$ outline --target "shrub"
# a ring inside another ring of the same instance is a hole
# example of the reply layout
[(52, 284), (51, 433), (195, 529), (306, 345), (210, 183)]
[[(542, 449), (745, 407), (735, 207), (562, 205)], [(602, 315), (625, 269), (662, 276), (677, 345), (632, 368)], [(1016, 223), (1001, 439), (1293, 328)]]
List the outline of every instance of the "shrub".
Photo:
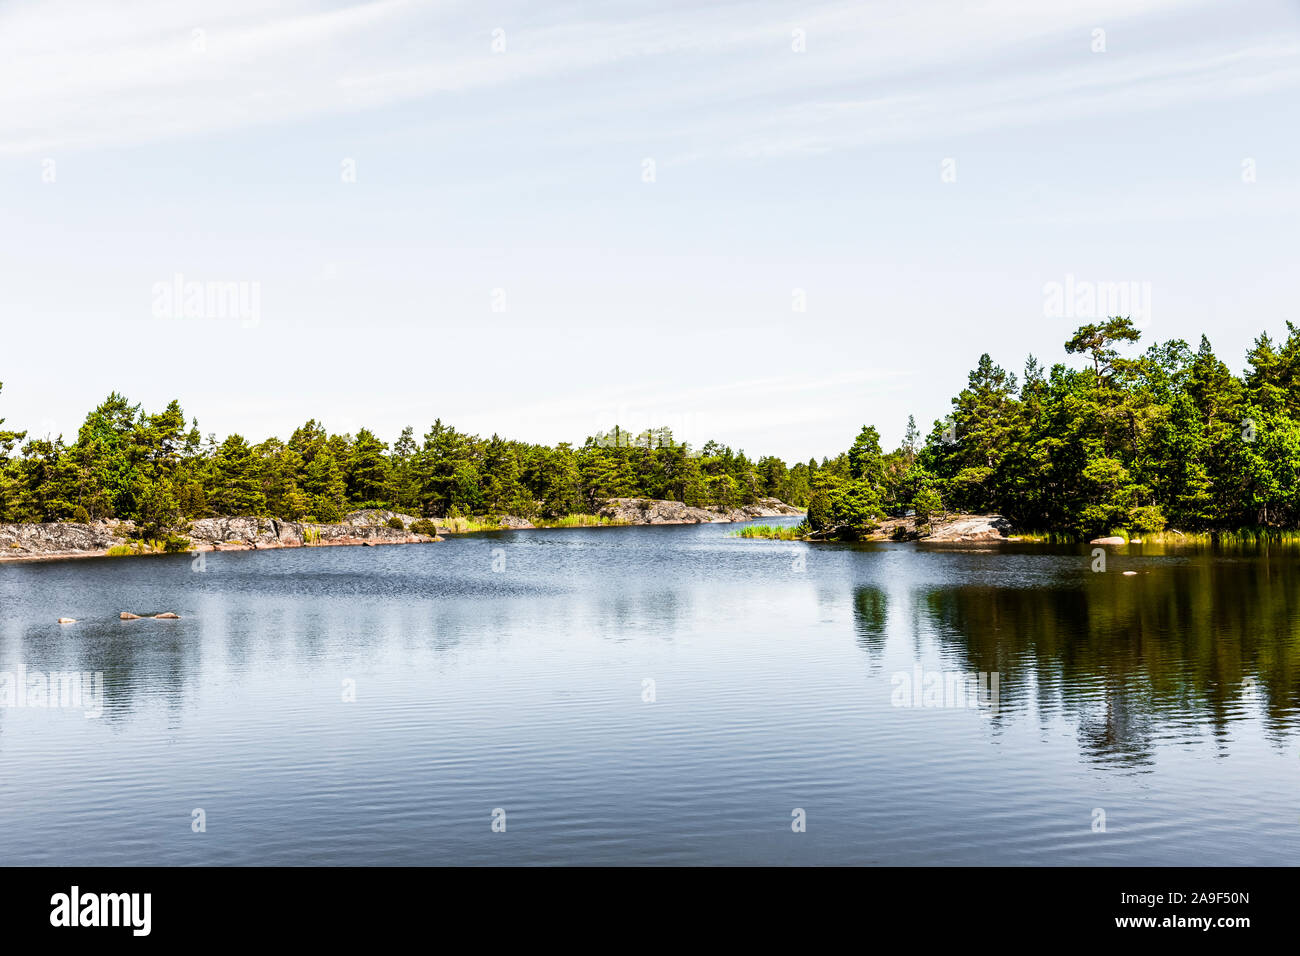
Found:
[(182, 553), (190, 551), (192, 546), (190, 539), (181, 536), (173, 535), (168, 535), (163, 543), (163, 549), (164, 553)]
[(409, 530), (414, 533), (432, 537), (437, 535), (437, 528), (434, 522), (426, 518), (421, 518), (411, 523)]
[(387, 527), (396, 530), (404, 530), (407, 528), (400, 517), (392, 516), (387, 522)]
[(819, 490), (811, 496), (806, 515), (806, 520), (811, 530), (815, 532), (826, 528), (829, 523), (831, 515), (831, 506), (827, 496), (824, 492)]
[(928, 524), (932, 516), (942, 508), (942, 502), (939, 494), (933, 487), (926, 485), (919, 489), (914, 497), (913, 506), (915, 513), (915, 521), (917, 525)]
[(990, 486), (993, 473), (993, 468), (981, 466), (964, 468), (948, 482), (945, 497), (950, 498), (948, 507), (955, 507), (962, 511), (976, 513), (989, 510), (993, 498)]
[(1166, 520), (1159, 506), (1154, 505), (1136, 507), (1130, 510), (1129, 517), (1129, 525), (1132, 530), (1144, 533), (1155, 533), (1163, 530), (1166, 525)]
[(88, 512), (84, 506), (78, 505), (74, 510), (72, 520), (76, 523), (86, 524), (90, 522), (90, 517)]

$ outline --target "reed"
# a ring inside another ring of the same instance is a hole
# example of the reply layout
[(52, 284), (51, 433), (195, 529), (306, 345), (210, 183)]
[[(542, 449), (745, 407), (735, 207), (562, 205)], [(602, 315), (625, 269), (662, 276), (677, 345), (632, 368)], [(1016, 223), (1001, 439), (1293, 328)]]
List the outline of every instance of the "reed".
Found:
[(761, 525), (750, 525), (732, 532), (733, 536), (750, 539), (765, 539), (789, 541), (802, 539), (801, 526)]
[(536, 527), (554, 528), (617, 526), (628, 525), (632, 523), (625, 519), (589, 514), (573, 514), (554, 519), (536, 519), (534, 523)]
[(436, 523), (440, 530), (444, 530), (450, 533), (458, 534), (485, 531), (501, 530), (501, 525), (498, 520), (486, 518), (473, 518), (457, 516), (437, 519)]

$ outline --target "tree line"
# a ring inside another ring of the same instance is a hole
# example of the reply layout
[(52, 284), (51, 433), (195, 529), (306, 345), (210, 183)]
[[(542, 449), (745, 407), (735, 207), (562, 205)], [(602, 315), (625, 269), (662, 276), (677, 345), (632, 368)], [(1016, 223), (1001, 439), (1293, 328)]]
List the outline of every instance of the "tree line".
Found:
[(580, 448), (563, 442), (553, 447), (493, 437), (484, 439), (436, 421), (420, 440), (408, 426), (390, 446), (365, 427), (353, 434), (334, 434), (312, 419), (285, 440), (270, 438), (254, 445), (238, 434), (202, 437), (196, 420), (188, 421), (178, 400), (153, 414), (115, 392), (88, 414), (75, 439), (30, 438), (23, 432), (0, 431), (0, 521), (41, 522), (129, 519), (152, 532), (176, 528), (189, 519), (223, 515), (335, 522), (354, 509), (379, 508), (430, 518), (465, 516), (552, 518), (595, 511), (611, 497), (646, 497), (679, 500), (695, 506), (737, 507), (770, 496), (798, 505), (806, 502), (818, 462), (787, 464), (773, 456), (754, 460), (712, 440), (696, 451), (662, 427), (634, 434), (619, 427), (588, 438)]
[(334, 522), (352, 509), (382, 508), (431, 518), (465, 516), (552, 518), (596, 511), (608, 497), (677, 499), (690, 505), (736, 507), (770, 496), (807, 509), (812, 530), (838, 529), (848, 535), (868, 530), (884, 517), (915, 513), (919, 524), (938, 512), (1001, 513), (1024, 529), (1076, 533), (1300, 527), (1300, 329), (1288, 322), (1285, 341), (1258, 335), (1239, 376), (1216, 356), (1204, 335), (1195, 350), (1178, 338), (1136, 349), (1142, 334), (1128, 318), (1116, 317), (1080, 327), (1065, 344), (1065, 353), (1082, 357), (1082, 368), (1059, 362), (1048, 370), (1030, 355), (1019, 377), (982, 355), (947, 413), (924, 437), (911, 417), (901, 445), (884, 453), (876, 428), (865, 425), (849, 449), (835, 457), (792, 464), (770, 455), (755, 460), (714, 441), (695, 451), (664, 427), (633, 434), (618, 427), (587, 438), (583, 445), (542, 445), (463, 433), (437, 420), (419, 440), (409, 426), (391, 446), (364, 427), (355, 434), (332, 434), (312, 419), (288, 437), (252, 444), (239, 434), (204, 439), (176, 401), (151, 414), (115, 392), (88, 415), (73, 443), (0, 429), (0, 520), (36, 522), (122, 518), (159, 530), (211, 515), (251, 515)]
[(864, 427), (850, 449), (814, 475), (808, 523), (815, 530), (838, 529), (848, 535), (872, 528), (881, 517), (915, 513), (920, 524), (936, 512), (1001, 513), (1023, 529), (1082, 534), (1161, 531), (1167, 527), (1198, 531), (1300, 527), (1300, 328), (1288, 322), (1286, 339), (1276, 343), (1267, 333), (1257, 336), (1240, 375), (1232, 373), (1203, 335), (1196, 350), (1181, 338), (1155, 343), (1138, 353), (1141, 333), (1128, 317), (1115, 317), (1081, 326), (1065, 344), (1066, 353), (1084, 358), (1081, 369), (1058, 363), (1047, 370), (1031, 354), (1018, 378), (983, 354), (945, 417), (923, 438), (911, 418), (901, 447), (884, 455), (875, 428)]

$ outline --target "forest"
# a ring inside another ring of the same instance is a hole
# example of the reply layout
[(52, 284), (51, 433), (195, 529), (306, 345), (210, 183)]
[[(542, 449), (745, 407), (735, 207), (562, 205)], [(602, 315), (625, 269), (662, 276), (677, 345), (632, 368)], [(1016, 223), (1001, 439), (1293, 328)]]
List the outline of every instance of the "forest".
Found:
[(1289, 322), (1284, 342), (1260, 333), (1246, 357), (1246, 369), (1237, 376), (1216, 355), (1204, 335), (1194, 351), (1183, 339), (1155, 342), (1138, 352), (1141, 333), (1126, 316), (1081, 326), (1065, 344), (1065, 353), (1082, 357), (1081, 369), (1057, 363), (1048, 370), (1031, 354), (1018, 378), (983, 354), (949, 411), (923, 438), (911, 420), (901, 448), (882, 455), (877, 430), (865, 426), (847, 453), (814, 475), (808, 522), (813, 529), (868, 530), (881, 515), (900, 515), (914, 510), (920, 523), (939, 511), (1002, 514), (1022, 529), (1079, 535), (1129, 532), (1295, 529), (1300, 523), (1300, 329)]
[(333, 435), (313, 418), (286, 439), (205, 436), (176, 401), (151, 413), (115, 392), (89, 414), (72, 442), (0, 429), (0, 521), (43, 522), (124, 518), (153, 531), (181, 527), (186, 520), (214, 515), (253, 515), (334, 523), (353, 508), (383, 508), (429, 518), (465, 516), (551, 518), (595, 512), (611, 496), (675, 499), (691, 505), (734, 507), (772, 496), (807, 509), (811, 530), (868, 531), (881, 517), (915, 512), (919, 523), (941, 512), (1000, 513), (1022, 528), (1074, 534), (1297, 527), (1300, 523), (1300, 329), (1289, 323), (1284, 342), (1259, 334), (1239, 376), (1230, 370), (1203, 336), (1195, 350), (1181, 339), (1154, 343), (1139, 351), (1140, 332), (1127, 317), (1079, 327), (1063, 348), (1081, 367), (1058, 363), (1047, 369), (1030, 355), (1018, 377), (982, 355), (947, 415), (923, 435), (911, 418), (900, 447), (885, 453), (876, 428), (865, 425), (847, 452), (791, 465), (773, 456), (756, 459), (712, 440), (696, 450), (662, 427), (633, 433), (616, 426), (580, 444), (545, 445), (466, 434), (437, 420), (419, 440), (410, 426), (390, 445), (367, 429)]
[(430, 518), (469, 516), (547, 518), (593, 513), (611, 497), (645, 497), (678, 500), (697, 506), (737, 507), (769, 496), (792, 502), (806, 501), (817, 462), (788, 466), (774, 457), (750, 460), (744, 453), (710, 441), (696, 452), (663, 427), (634, 434), (618, 427), (587, 439), (580, 448), (563, 442), (554, 447), (466, 434), (436, 420), (420, 441), (408, 426), (391, 446), (363, 427), (355, 435), (330, 433), (314, 419), (304, 423), (286, 441), (275, 437), (253, 444), (240, 434), (202, 437), (196, 420), (188, 422), (178, 400), (152, 414), (115, 392), (87, 416), (73, 442), (0, 430), (0, 521), (43, 522), (128, 518), (149, 534), (178, 528), (188, 519), (224, 515), (335, 522), (354, 509), (379, 508)]

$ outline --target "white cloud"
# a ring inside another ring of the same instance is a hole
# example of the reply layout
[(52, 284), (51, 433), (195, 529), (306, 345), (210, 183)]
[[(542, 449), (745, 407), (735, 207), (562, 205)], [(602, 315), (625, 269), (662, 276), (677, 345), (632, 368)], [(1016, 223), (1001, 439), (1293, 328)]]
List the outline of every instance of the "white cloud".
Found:
[[(1030, 67), (1035, 50), (1075, 35), (1082, 61), (1091, 25), (1103, 22), (1118, 39), (1149, 36), (1162, 14), (1201, 6), (1184, 0), (1101, 0), (1044, 4), (1034, 0), (844, 3), (797, 8), (767, 2), (674, 8), (647, 4), (616, 19), (604, 8), (548, 13), (526, 4), (497, 6), (386, 0), (329, 8), (298, 0), (274, 8), (242, 0), (216, 5), (185, 0), (149, 0), (126, 9), (89, 0), (17, 3), (0, 11), (0, 153), (147, 142), (368, 109), (439, 96), (433, 111), (440, 119), (455, 114), (457, 94), (497, 90), (513, 94), (545, 81), (570, 82), (556, 109), (563, 114), (617, 118), (644, 106), (656, 115), (640, 118), (668, 140), (720, 115), (736, 128), (727, 135), (745, 155), (820, 150), (874, 139), (905, 137), (955, 122), (973, 126), (1024, 122), (1064, 109), (1165, 102), (1176, 84), (1178, 95), (1212, 95), (1295, 82), (1295, 72), (1281, 65), (1290, 48), (1283, 43), (1201, 62), (1199, 52), (1152, 68), (1101, 69), (1099, 64)], [(490, 110), (505, 119), (516, 109), (511, 94), (494, 99)], [(807, 32), (808, 53), (790, 52), (791, 30)], [(491, 53), (491, 30), (506, 30), (507, 52)], [(681, 143), (679, 153), (690, 156), (699, 144)], [(194, 30), (202, 31), (202, 52), (195, 48)]]

